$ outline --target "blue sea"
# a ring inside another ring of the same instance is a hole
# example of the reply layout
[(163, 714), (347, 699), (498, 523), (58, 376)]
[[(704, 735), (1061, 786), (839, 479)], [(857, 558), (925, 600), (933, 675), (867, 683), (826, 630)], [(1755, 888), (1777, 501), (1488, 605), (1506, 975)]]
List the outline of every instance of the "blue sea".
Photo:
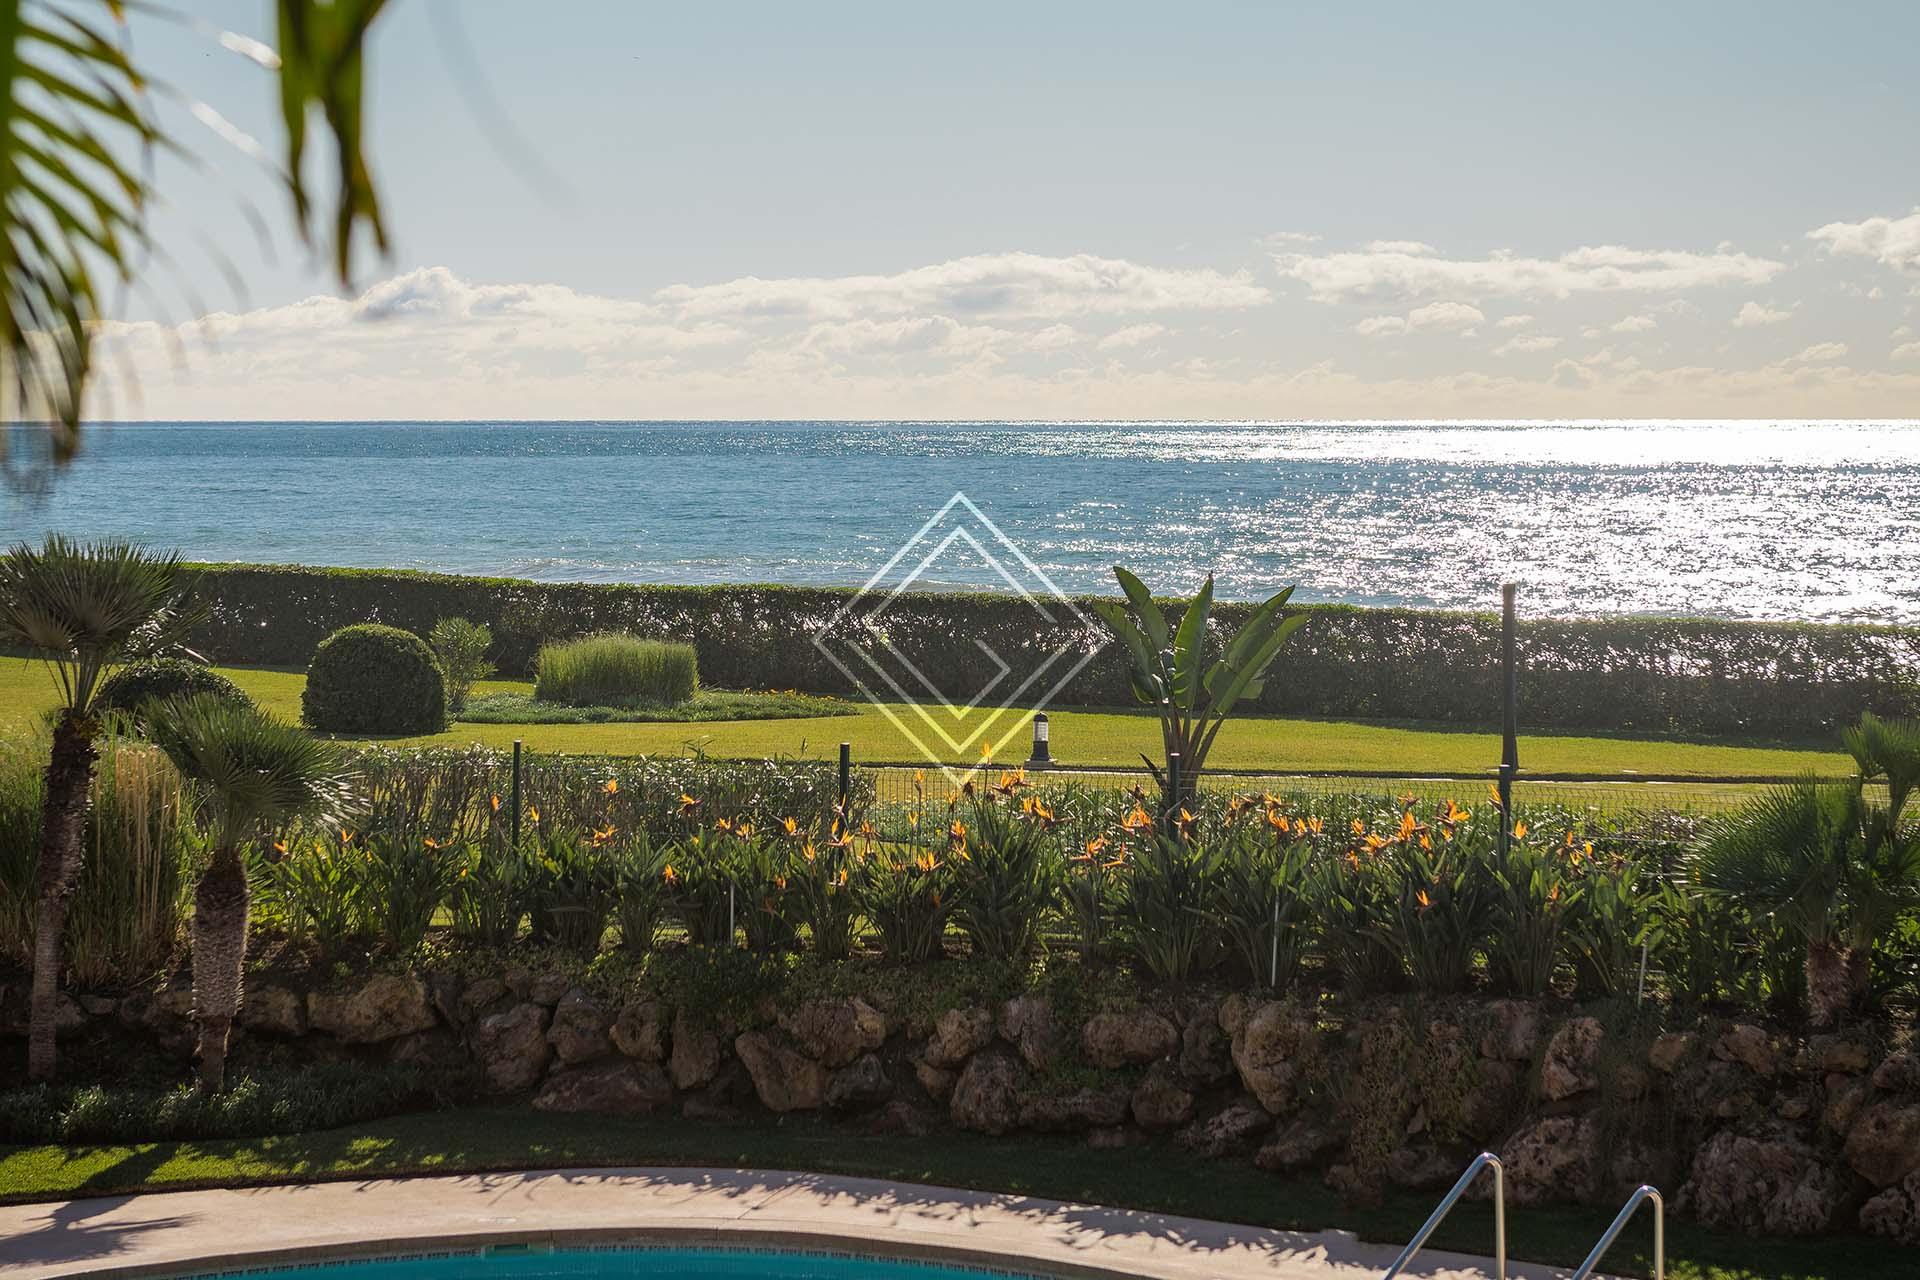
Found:
[[(1645, 422), (1292, 424), (791, 422), (473, 423), (149, 423), (91, 427), (75, 463), (0, 495), (0, 536), (9, 542), (47, 532), (131, 536), (200, 559), (413, 568), (558, 580), (693, 583), (863, 584), (959, 492), (1048, 580), (1066, 591), (1109, 590), (1113, 562), (1134, 567), (1157, 591), (1184, 592), (1213, 570), (1223, 597), (1255, 598), (1297, 581), (1300, 599), (1430, 607), (1496, 607), (1500, 582), (1518, 581), (1528, 615), (1686, 614), (1819, 620), (1920, 622), (1920, 423)], [(1006, 587), (980, 556), (944, 555), (928, 564), (917, 586)], [(33, 470), (28, 439), (17, 430), (11, 465)]]

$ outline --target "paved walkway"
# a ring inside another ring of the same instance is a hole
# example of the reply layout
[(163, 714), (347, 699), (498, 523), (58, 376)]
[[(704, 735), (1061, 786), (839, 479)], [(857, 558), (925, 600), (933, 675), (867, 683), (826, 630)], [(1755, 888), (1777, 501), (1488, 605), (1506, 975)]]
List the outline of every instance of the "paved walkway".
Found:
[[(671, 1235), (679, 1242), (800, 1243), (967, 1261), (997, 1255), (1000, 1266), (1091, 1278), (1120, 1274), (1168, 1280), (1357, 1280), (1381, 1275), (1397, 1250), (1358, 1242), (1349, 1234), (1272, 1231), (1155, 1214), (872, 1180), (792, 1173), (634, 1168), (420, 1178), (150, 1194), (0, 1208), (0, 1276), (8, 1280), (67, 1275), (142, 1275), (303, 1260), (347, 1250), (379, 1253), (521, 1241), (579, 1243)], [(1407, 1274), (1433, 1280), (1489, 1276), (1492, 1267), (1482, 1259), (1438, 1253), (1421, 1255)], [(1565, 1274), (1549, 1268), (1514, 1266), (1509, 1273), (1531, 1280)]]

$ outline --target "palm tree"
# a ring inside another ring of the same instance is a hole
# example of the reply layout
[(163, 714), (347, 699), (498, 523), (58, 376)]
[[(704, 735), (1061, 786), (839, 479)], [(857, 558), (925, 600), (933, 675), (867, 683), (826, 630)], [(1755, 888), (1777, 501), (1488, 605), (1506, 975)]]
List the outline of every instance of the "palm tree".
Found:
[[(46, 426), (51, 459), (62, 464), (75, 453), (94, 359), (94, 336), (109, 312), (102, 299), (110, 286), (136, 284), (143, 268), (166, 255), (147, 235), (147, 211), (155, 198), (150, 159), (155, 152), (183, 153), (183, 146), (165, 133), (148, 96), (150, 77), (130, 57), (125, 0), (0, 0), (0, 288), (0, 413), (7, 420)], [(210, 44), (277, 73), (286, 138), (280, 178), (290, 197), (299, 234), (312, 246), (324, 241), (340, 283), (349, 284), (354, 233), (362, 223), (382, 250), (386, 244), (379, 207), (362, 146), (363, 48), (386, 0), (277, 0), (278, 51), (248, 37), (219, 31)], [(304, 163), (309, 113), (318, 113), (332, 137), (335, 189), (330, 217), (318, 217)], [(218, 112), (196, 101), (196, 114), (219, 122)], [(140, 6), (138, 10), (165, 19), (166, 11)], [(9, 432), (0, 429), (0, 462)]]
[(33, 1080), (51, 1079), (57, 1066), (55, 1025), (66, 913), (83, 858), (83, 834), (100, 730), (96, 696), (114, 665), (169, 644), (196, 616), (184, 606), (183, 576), (177, 555), (158, 556), (131, 542), (76, 543), (56, 534), (48, 536), (39, 548), (19, 543), (0, 558), (0, 640), (27, 648), (45, 657), (59, 690), (43, 804), (30, 1012), (29, 1075)]
[(346, 806), (350, 779), (334, 746), (250, 707), (205, 694), (164, 703), (153, 715), (156, 741), (198, 792), (200, 818), (212, 836), (213, 854), (197, 885), (191, 939), (196, 1021), (199, 1025), (200, 1077), (202, 1088), (215, 1093), (224, 1087), (227, 1042), (241, 999), (250, 910), (250, 890), (243, 853), (247, 843), (273, 827), (302, 816), (335, 822)]
[[(1904, 809), (1920, 775), (1920, 722), (1880, 719), (1868, 714), (1842, 736), (1860, 771), (1844, 782), (1822, 782), (1811, 777), (1767, 793), (1709, 826), (1701, 853), (1702, 882), (1771, 915), (1806, 944), (1805, 977), (1809, 1017), (1814, 1026), (1827, 1026), (1868, 999), (1873, 950), (1900, 916), (1920, 900), (1920, 834), (1904, 821)], [(1870, 782), (1883, 782), (1889, 791), (1886, 805), (1868, 794)]]

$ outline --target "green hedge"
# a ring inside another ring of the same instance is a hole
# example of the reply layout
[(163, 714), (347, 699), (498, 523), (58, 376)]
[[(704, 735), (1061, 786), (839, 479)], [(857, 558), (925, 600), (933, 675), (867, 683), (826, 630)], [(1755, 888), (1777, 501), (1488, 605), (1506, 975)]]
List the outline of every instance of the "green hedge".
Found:
[[(843, 695), (858, 693), (810, 639), (854, 594), (846, 589), (746, 585), (699, 587), (550, 583), (378, 570), (218, 564), (196, 570), (212, 612), (194, 639), (195, 648), (221, 661), (303, 668), (324, 636), (350, 622), (381, 622), (423, 635), (442, 617), (463, 616), (492, 627), (501, 672), (525, 676), (541, 642), (612, 629), (687, 640), (696, 646), (702, 679), (714, 688), (788, 688)], [(1522, 622), (1522, 723), (1531, 728), (1620, 729), (1797, 737), (1824, 734), (1864, 711), (1920, 715), (1920, 628), (1635, 618)], [(1308, 605), (1311, 620), (1290, 643), (1259, 701), (1262, 710), (1296, 715), (1426, 720), (1492, 726), (1499, 715), (1499, 620), (1494, 614)], [(1037, 622), (1033, 608), (1016, 597), (983, 593), (905, 593), (887, 610), (889, 640), (958, 698), (985, 686), (998, 672), (981, 641), (1018, 670), (1038, 664), (1068, 633)], [(1055, 700), (1068, 705), (1132, 706), (1122, 655), (1109, 646)], [(1217, 625), (1236, 626), (1251, 605), (1216, 605)]]

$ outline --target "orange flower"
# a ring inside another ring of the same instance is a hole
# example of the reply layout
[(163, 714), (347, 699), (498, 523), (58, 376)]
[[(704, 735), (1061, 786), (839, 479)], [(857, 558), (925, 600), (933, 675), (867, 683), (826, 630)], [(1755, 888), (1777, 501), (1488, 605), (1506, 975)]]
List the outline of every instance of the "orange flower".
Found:
[(683, 792), (679, 798), (679, 813), (683, 816), (691, 816), (702, 802)]
[(501, 797), (496, 793), (490, 796), (491, 811), (498, 812), (501, 806)]
[(1515, 839), (1525, 839), (1529, 829), (1527, 825), (1524, 821), (1520, 821), (1515, 824), (1513, 831), (1513, 835)]
[(610, 795), (617, 793), (619, 789), (617, 779), (609, 776), (602, 788), (603, 792)]
[(1316, 815), (1307, 819), (1307, 828), (1310, 833), (1317, 836), (1322, 833), (1324, 824), (1322, 819)]
[(1424, 889), (1416, 891), (1416, 900), (1421, 911), (1428, 909), (1432, 904), (1429, 896)]
[(603, 845), (612, 839), (616, 829), (614, 825), (610, 824), (604, 828), (594, 830), (592, 834), (592, 843), (596, 846)]
[(1123, 829), (1131, 832), (1144, 829), (1152, 825), (1152, 818), (1138, 802), (1131, 811), (1122, 817), (1121, 824)]
[(284, 855), (287, 853), (288, 849), (287, 843), (283, 840), (277, 840), (273, 842), (272, 847), (277, 854)]
[(1366, 835), (1366, 826), (1362, 820), (1358, 818), (1354, 818), (1351, 822), (1351, 829), (1354, 835)]
[(663, 878), (665, 882), (671, 884), (676, 882), (679, 878), (673, 866), (670, 863), (665, 866), (663, 873)]
[(783, 833), (788, 836), (793, 836), (797, 834), (799, 829), (796, 819), (790, 816), (783, 819), (781, 824)]
[(530, 804), (527, 807), (527, 813), (530, 820), (536, 824), (540, 822), (540, 813), (537, 807)]
[(423, 838), (423, 844), (425, 848), (432, 850), (436, 850), (441, 847), (440, 842), (429, 836)]
[(1489, 782), (1487, 789), (1489, 799), (1496, 809), (1501, 808), (1501, 799), (1499, 790), (1495, 784)]

